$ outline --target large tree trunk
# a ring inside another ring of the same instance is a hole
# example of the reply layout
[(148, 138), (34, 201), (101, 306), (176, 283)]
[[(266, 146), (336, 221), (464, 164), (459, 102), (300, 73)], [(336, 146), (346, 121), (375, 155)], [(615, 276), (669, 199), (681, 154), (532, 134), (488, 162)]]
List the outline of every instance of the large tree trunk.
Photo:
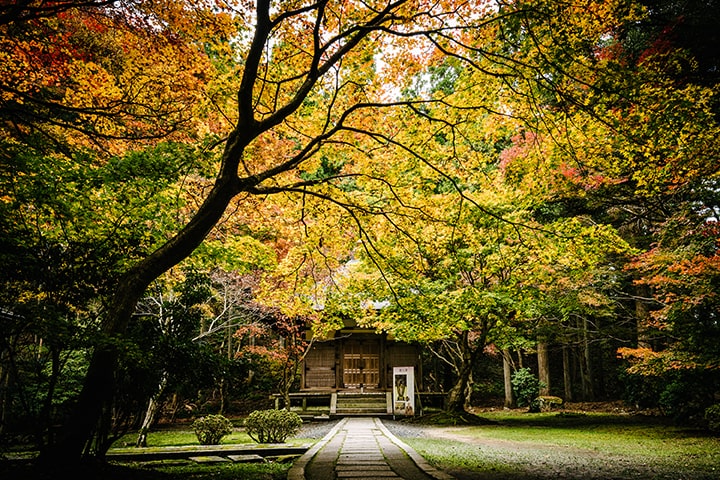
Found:
[(463, 363), (458, 373), (458, 376), (452, 388), (448, 393), (445, 410), (448, 412), (457, 413), (464, 413), (465, 411), (467, 396), (467, 391), (469, 387), (469, 383), (472, 366), (468, 363)]
[(5, 357), (9, 355), (9, 351), (2, 349), (4, 350), (0, 350), (0, 437), (3, 437), (5, 432), (5, 427), (7, 424), (7, 414), (10, 409), (9, 407), (10, 395), (9, 396), (10, 388), (10, 373), (7, 367), (3, 367), (9, 364)]
[(548, 346), (547, 341), (543, 339), (538, 341), (537, 349), (538, 369), (538, 376), (540, 383), (541, 381), (540, 395), (546, 396), (550, 394), (550, 370), (548, 350)]
[(457, 363), (456, 368), (457, 377), (453, 386), (448, 393), (446, 401), (445, 410), (452, 413), (465, 413), (470, 395), (471, 380), (473, 365), (477, 356), (477, 351), (482, 349), (482, 347), (473, 347), (470, 343), (470, 337), (469, 332), (463, 331), (458, 340), (458, 354), (456, 359)]
[[(239, 181), (220, 177), (205, 202), (190, 222), (171, 240), (133, 267), (121, 280), (105, 313), (103, 331), (109, 340), (120, 337), (124, 334), (138, 302), (148, 285), (156, 278), (191, 254), (200, 244), (219, 219), (232, 198), (238, 192)], [(93, 353), (80, 395), (70, 416), (62, 427), (56, 443), (47, 446), (41, 453), (40, 461), (74, 463), (86, 455), (103, 456), (105, 452), (99, 451), (106, 443), (104, 436), (108, 434), (108, 427), (103, 418), (111, 410), (115, 389), (114, 378), (118, 360), (117, 344), (110, 340), (99, 345)]]
[(51, 422), (51, 418), (57, 385), (61, 370), (60, 349), (50, 345), (51, 373), (47, 382), (47, 393), (44, 399), (39, 419), (39, 428), (36, 434), (36, 441), (38, 445), (44, 445), (44, 438), (47, 438), (47, 442), (51, 442), (53, 438), (53, 434)]

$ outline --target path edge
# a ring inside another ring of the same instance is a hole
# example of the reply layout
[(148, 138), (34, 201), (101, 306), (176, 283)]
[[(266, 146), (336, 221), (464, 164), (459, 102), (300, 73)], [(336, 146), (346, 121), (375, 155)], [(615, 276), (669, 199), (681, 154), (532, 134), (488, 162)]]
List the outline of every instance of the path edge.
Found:
[[(375, 418), (375, 424), (383, 433), (388, 438), (396, 445), (403, 450), (420, 469), (433, 478), (437, 480), (457, 480), (453, 476), (432, 466), (419, 454), (411, 447), (399, 439), (393, 434), (389, 430), (383, 423), (381, 418)], [(302, 480), (300, 479), (292, 479), (295, 480)]]
[(296, 460), (288, 471), (287, 480), (305, 480), (305, 468), (312, 459), (337, 433), (347, 422), (347, 418), (344, 418), (334, 426), (322, 439), (317, 442), (299, 458)]

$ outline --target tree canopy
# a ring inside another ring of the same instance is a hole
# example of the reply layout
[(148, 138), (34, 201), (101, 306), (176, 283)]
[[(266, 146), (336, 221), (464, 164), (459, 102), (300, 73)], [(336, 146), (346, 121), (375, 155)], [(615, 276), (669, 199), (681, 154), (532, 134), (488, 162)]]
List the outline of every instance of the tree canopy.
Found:
[[(623, 326), (621, 355), (634, 363), (629, 372), (661, 376), (673, 370), (718, 371), (717, 331), (718, 111), (716, 59), (706, 47), (706, 19), (718, 18), (715, 2), (604, 0), (599, 2), (419, 0), (333, 1), (114, 1), (24, 1), (0, 8), (0, 256), (5, 274), (2, 283), (3, 359), (40, 336), (58, 374), (69, 358), (86, 353), (83, 387), (62, 417), (61, 436), (45, 445), (43, 457), (70, 461), (105, 452), (124, 350), (152, 283), (180, 265), (252, 275), (253, 300), (271, 305), (278, 324), (293, 330), (299, 317), (327, 330), (339, 316), (348, 315), (404, 339), (432, 344), (444, 359), (457, 352), (455, 397), (467, 398), (474, 362), (488, 349), (534, 348), (548, 341), (583, 345), (586, 358), (593, 342), (612, 338), (599, 325)], [(370, 300), (390, 305), (379, 313), (362, 308)], [(4, 360), (2, 373), (8, 379), (14, 370)]]

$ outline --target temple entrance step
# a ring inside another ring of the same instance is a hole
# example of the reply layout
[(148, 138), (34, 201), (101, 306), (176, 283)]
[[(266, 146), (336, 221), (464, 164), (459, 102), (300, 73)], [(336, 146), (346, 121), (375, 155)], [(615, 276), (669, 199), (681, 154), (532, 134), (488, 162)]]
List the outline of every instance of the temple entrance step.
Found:
[(389, 401), (387, 392), (360, 393), (350, 392), (338, 392), (337, 395), (336, 405), (334, 410), (336, 415), (371, 415), (375, 416), (388, 414)]

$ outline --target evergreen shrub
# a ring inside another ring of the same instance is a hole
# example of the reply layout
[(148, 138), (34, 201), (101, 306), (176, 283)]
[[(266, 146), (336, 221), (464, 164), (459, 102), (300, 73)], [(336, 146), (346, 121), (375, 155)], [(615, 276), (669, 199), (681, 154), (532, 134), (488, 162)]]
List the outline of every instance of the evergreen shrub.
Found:
[(208, 415), (197, 419), (193, 422), (192, 427), (196, 435), (198, 440), (201, 445), (217, 445), (223, 437), (232, 433), (233, 426), (230, 420), (221, 415)]
[(296, 434), (302, 425), (302, 420), (296, 413), (285, 410), (268, 409), (270, 410), (258, 410), (251, 412), (245, 421), (246, 432), (252, 439), (258, 443), (282, 443), (289, 437)]
[(658, 405), (664, 415), (671, 417), (677, 424), (698, 425), (703, 423), (704, 411), (714, 403), (714, 394), (717, 388), (717, 381), (713, 376), (703, 372), (689, 370), (687, 371), (674, 371), (666, 375), (667, 381), (666, 385), (659, 397)]
[(521, 368), (512, 374), (511, 381), (518, 406), (523, 407), (527, 406), (530, 412), (540, 412), (540, 403), (539, 398), (540, 389), (544, 384), (534, 375), (529, 368)]

